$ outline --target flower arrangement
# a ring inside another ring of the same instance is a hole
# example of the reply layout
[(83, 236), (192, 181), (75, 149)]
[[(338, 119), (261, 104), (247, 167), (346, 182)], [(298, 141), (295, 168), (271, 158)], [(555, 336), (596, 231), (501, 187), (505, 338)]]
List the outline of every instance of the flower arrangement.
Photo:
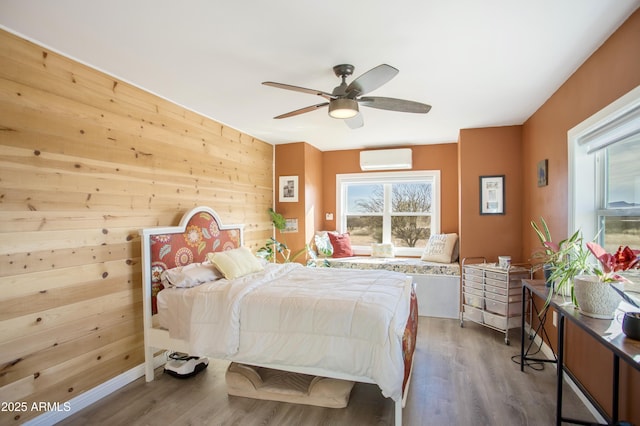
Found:
[(589, 242), (585, 244), (589, 250), (601, 265), (601, 269), (595, 268), (594, 272), (602, 282), (615, 282), (628, 280), (617, 273), (635, 269), (640, 269), (640, 250), (634, 250), (625, 245), (624, 249), (621, 245), (614, 254), (607, 253), (606, 250), (594, 242)]
[[(554, 293), (571, 296), (571, 302), (587, 315), (592, 311), (587, 311), (593, 304), (589, 300), (589, 307), (583, 308), (578, 301), (578, 297), (584, 300), (585, 290), (582, 284), (585, 280), (597, 283), (606, 283), (606, 287), (599, 284), (597, 287), (602, 287), (596, 293), (611, 291), (606, 288), (610, 287), (624, 299), (635, 306), (639, 306), (621, 290), (610, 284), (628, 280), (618, 273), (635, 269), (640, 269), (640, 251), (621, 246), (615, 253), (609, 253), (594, 241), (583, 243), (583, 238), (580, 230), (558, 243), (553, 242), (546, 222), (541, 218), (539, 226), (534, 220), (530, 222), (540, 241), (542, 246), (532, 257), (542, 260), (551, 273), (547, 280), (553, 285), (553, 291), (549, 292), (545, 307), (549, 304)], [(594, 293), (590, 295), (591, 299), (603, 297), (611, 299), (611, 304), (617, 305), (611, 296), (598, 296)], [(576, 277), (580, 278), (581, 287), (576, 291), (575, 283)], [(591, 255), (598, 261), (599, 265), (593, 262)], [(596, 304), (605, 303), (596, 299)]]

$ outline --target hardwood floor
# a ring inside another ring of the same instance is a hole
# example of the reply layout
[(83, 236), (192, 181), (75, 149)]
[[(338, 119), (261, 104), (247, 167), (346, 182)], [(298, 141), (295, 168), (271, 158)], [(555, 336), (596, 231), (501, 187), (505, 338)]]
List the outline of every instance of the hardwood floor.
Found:
[[(547, 365), (541, 372), (526, 368), (524, 374), (512, 357), (519, 354), (519, 330), (510, 330), (511, 346), (504, 345), (504, 334), (467, 321), (462, 329), (457, 320), (420, 317), (416, 354), (409, 393), (403, 416), (404, 425), (552, 425), (555, 421), (555, 366)], [(64, 420), (61, 425), (314, 425), (393, 425), (394, 403), (383, 397), (376, 385), (358, 383), (354, 386), (348, 408), (333, 409), (232, 397), (226, 394), (224, 378), (227, 362), (211, 360), (207, 370), (194, 378), (181, 380), (164, 374), (158, 368), (154, 382), (147, 383), (141, 378), (95, 404)], [(570, 389), (565, 386), (563, 414), (593, 422), (593, 417)]]

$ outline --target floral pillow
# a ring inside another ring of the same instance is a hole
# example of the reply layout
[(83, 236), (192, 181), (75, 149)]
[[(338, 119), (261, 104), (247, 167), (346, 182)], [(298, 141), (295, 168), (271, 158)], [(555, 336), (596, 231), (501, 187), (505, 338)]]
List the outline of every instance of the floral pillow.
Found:
[(318, 255), (321, 257), (331, 257), (333, 254), (333, 248), (327, 231), (323, 231), (321, 232), (317, 232), (314, 237), (314, 241)]

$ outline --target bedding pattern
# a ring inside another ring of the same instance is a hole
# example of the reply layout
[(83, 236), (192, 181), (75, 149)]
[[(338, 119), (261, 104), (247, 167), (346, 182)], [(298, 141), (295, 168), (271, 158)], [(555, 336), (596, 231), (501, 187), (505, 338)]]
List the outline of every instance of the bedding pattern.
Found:
[[(410, 278), (403, 274), (387, 271), (364, 271), (310, 268), (295, 263), (267, 265), (264, 270), (232, 280), (222, 279), (193, 288), (164, 290), (158, 295), (161, 324), (168, 328), (172, 337), (189, 340), (190, 353), (254, 364), (275, 364), (310, 367), (373, 379), (380, 387), (384, 395), (398, 401), (402, 396), (403, 385), (408, 379), (417, 328), (417, 305)], [(189, 321), (181, 320), (187, 314)]]

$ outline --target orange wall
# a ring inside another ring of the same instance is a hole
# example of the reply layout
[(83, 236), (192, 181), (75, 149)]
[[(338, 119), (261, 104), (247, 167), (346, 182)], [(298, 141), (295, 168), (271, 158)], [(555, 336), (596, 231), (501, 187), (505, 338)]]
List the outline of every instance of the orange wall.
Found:
[[(530, 220), (543, 216), (548, 223), (553, 236), (557, 241), (568, 235), (568, 167), (567, 132), (572, 128), (640, 84), (640, 11), (636, 11), (549, 99), (523, 126), (522, 246), (524, 256), (530, 255), (540, 243), (528, 224)], [(579, 379), (610, 413), (611, 355), (588, 336), (575, 328), (569, 327), (567, 339), (568, 343), (567, 357), (569, 366)], [(640, 406), (636, 403), (640, 398), (640, 373), (621, 363), (621, 375), (623, 379), (623, 393), (621, 397), (621, 417), (634, 423), (640, 423)], [(546, 157), (549, 161), (549, 186), (538, 188), (536, 182), (536, 163)], [(546, 324), (551, 339), (555, 339), (556, 331), (551, 324)]]
[[(458, 233), (458, 221), (457, 217), (458, 205), (457, 150), (457, 144), (451, 143), (407, 147), (412, 149), (413, 170), (441, 170), (441, 232), (450, 233)], [(357, 173), (363, 173), (360, 168), (359, 157), (360, 150), (342, 150), (340, 151), (328, 151), (323, 153), (324, 164), (323, 169), (323, 182), (324, 190), (323, 195), (324, 211), (321, 215), (324, 219), (324, 213), (334, 213), (334, 219), (330, 221), (323, 220), (322, 229), (332, 230), (336, 228), (336, 174)]]
[[(528, 260), (521, 258), (521, 231), (522, 203), (521, 184), (522, 180), (521, 161), (522, 152), (521, 143), (521, 126), (499, 127), (461, 130), (458, 144), (460, 196), (460, 258), (480, 256), (486, 257), (488, 262), (496, 262), (499, 255), (510, 255), (514, 263)], [(480, 176), (505, 175), (505, 215), (480, 215)]]
[(309, 243), (312, 239), (316, 229), (321, 230), (324, 222), (323, 201), (324, 180), (323, 177), (323, 153), (311, 145), (305, 144), (305, 228), (304, 241)]
[[(315, 229), (321, 229), (322, 223), (322, 198), (323, 184), (322, 169), (323, 159), (322, 152), (307, 143), (299, 142), (276, 146), (275, 186), (277, 189), (274, 195), (275, 199), (275, 210), (288, 218), (298, 218), (298, 232), (282, 234), (276, 234), (276, 239), (281, 242), (285, 242), (294, 254), (312, 240)], [(298, 176), (298, 202), (279, 202), (279, 176)], [(296, 260), (304, 264), (305, 256), (301, 256)]]

